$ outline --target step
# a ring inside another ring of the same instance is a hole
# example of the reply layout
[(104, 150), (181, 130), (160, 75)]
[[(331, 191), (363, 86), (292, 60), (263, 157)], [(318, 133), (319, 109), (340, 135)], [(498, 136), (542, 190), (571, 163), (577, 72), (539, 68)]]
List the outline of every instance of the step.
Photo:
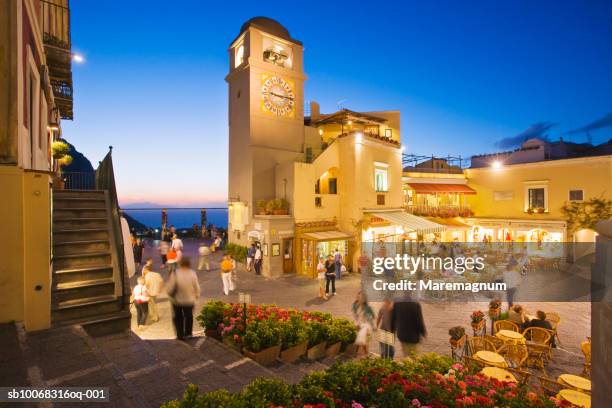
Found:
[(54, 231), (58, 229), (86, 229), (107, 227), (108, 221), (106, 217), (89, 217), (87, 218), (67, 218), (63, 219), (59, 218), (54, 218), (53, 223), (53, 227)]
[(104, 196), (96, 197), (69, 197), (55, 196), (53, 200), (53, 205), (54, 209), (86, 208), (106, 208), (106, 200)]
[(54, 214), (53, 212), (54, 219), (81, 218), (104, 218), (107, 216), (107, 212), (106, 208), (94, 207), (71, 207), (69, 208), (54, 208)]
[(121, 311), (104, 314), (102, 314), (92, 317), (82, 318), (60, 322), (63, 325), (81, 324), (90, 336), (95, 337), (104, 336), (116, 333), (125, 332), (129, 332), (131, 324), (131, 313), (127, 310), (119, 310)]
[(76, 254), (60, 255), (53, 254), (53, 262), (55, 270), (64, 269), (69, 269), (90, 266), (94, 266), (111, 265), (111, 253), (108, 251), (102, 251), (98, 252), (93, 252)]
[(99, 240), (104, 239), (108, 240), (109, 236), (107, 227), (102, 227), (98, 228), (75, 228), (55, 229), (53, 232), (53, 236), (54, 244), (86, 240)]
[(100, 279), (113, 277), (113, 267), (109, 264), (107, 265), (101, 265), (76, 268), (68, 268), (60, 269), (56, 267), (53, 276), (54, 285), (83, 281)]
[(54, 196), (70, 197), (93, 196), (105, 195), (105, 190), (81, 189), (77, 189), (61, 190), (53, 189)]
[(106, 277), (104, 278), (67, 282), (55, 283), (52, 292), (52, 296), (54, 304), (58, 304), (65, 301), (74, 300), (81, 298), (88, 298), (101, 296), (114, 295), (115, 284), (112, 277)]
[(60, 302), (52, 308), (52, 317), (54, 322), (62, 323), (68, 321), (79, 319), (85, 319), (107, 314), (118, 312), (121, 310), (121, 300), (112, 295), (100, 296), (71, 300)]
[(82, 240), (80, 241), (54, 242), (54, 249), (53, 251), (55, 256), (74, 255), (84, 255), (90, 253), (107, 253), (110, 249), (110, 244), (108, 240)]

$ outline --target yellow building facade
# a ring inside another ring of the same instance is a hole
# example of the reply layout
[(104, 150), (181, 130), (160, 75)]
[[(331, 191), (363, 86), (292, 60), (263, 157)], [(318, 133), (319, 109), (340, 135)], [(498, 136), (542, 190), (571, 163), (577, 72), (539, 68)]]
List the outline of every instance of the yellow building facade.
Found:
[(440, 226), (406, 213), (402, 206), (402, 149), (400, 141), (400, 115), (398, 111), (356, 112), (345, 109), (329, 114), (322, 114), (317, 103), (309, 104), (310, 115), (305, 116), (303, 92), (306, 76), (303, 71), (303, 46), (279, 23), (266, 17), (256, 17), (246, 22), (229, 49), (230, 71), (226, 79), (229, 85), (229, 241), (246, 247), (256, 242), (263, 247), (263, 275), (274, 276), (295, 272), (313, 278), (318, 258), (340, 250), (348, 270), (357, 270), (362, 240), (391, 240), (415, 226), (435, 229)]
[[(4, 197), (0, 201), (0, 223), (2, 227), (0, 275), (0, 322), (23, 321), (26, 330), (37, 330), (49, 328), (51, 320), (51, 196), (52, 171), (51, 144), (59, 132), (59, 119), (66, 111), (60, 112), (56, 87), (58, 78), (53, 76), (56, 66), (43, 39), (43, 31), (49, 38), (63, 38), (64, 32), (50, 31), (49, 23), (53, 18), (64, 17), (67, 12), (67, 1), (45, 2), (33, 0), (0, 1), (0, 90), (0, 151), (0, 189)], [(71, 105), (64, 105), (72, 116)], [(70, 57), (68, 53), (68, 73), (70, 64)], [(53, 29), (61, 27), (57, 23)]]

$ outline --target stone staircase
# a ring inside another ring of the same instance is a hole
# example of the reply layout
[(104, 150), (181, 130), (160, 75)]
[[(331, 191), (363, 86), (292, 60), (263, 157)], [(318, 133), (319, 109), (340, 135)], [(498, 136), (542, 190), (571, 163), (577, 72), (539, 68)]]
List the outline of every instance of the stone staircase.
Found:
[(52, 290), (52, 321), (54, 325), (82, 324), (90, 333), (100, 335), (129, 329), (130, 325), (129, 305), (124, 304), (122, 293), (124, 287), (121, 280), (112, 232), (109, 201), (106, 192), (101, 190), (54, 190), (53, 203), (53, 267)]

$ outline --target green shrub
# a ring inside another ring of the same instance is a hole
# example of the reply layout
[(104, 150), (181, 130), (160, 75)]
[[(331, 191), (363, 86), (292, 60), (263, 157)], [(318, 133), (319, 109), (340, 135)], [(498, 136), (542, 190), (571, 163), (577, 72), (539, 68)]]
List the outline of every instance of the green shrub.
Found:
[(211, 330), (215, 329), (219, 329), (219, 325), (223, 322), (224, 314), (227, 311), (231, 309), (230, 305), (224, 302), (211, 300), (206, 303), (202, 308), (200, 313), (196, 318), (199, 323), (204, 327)]
[(299, 314), (295, 314), (285, 321), (280, 323), (281, 339), (282, 349), (284, 350), (295, 346), (302, 343), (308, 339), (308, 333), (306, 323)]
[(281, 380), (280, 379), (258, 378), (244, 388), (241, 394), (242, 400), (246, 403), (245, 407), (270, 407), (274, 406), (283, 407), (289, 407), (292, 403), (292, 394), (290, 386)]
[(306, 323), (306, 330), (309, 348), (319, 344), (326, 340), (327, 334), (327, 323), (322, 322), (313, 320)]
[(279, 344), (281, 340), (281, 323), (278, 321), (270, 319), (271, 320), (255, 320), (249, 323), (246, 328), (245, 334), (243, 338), (243, 344), (246, 349), (252, 352), (257, 352)]
[(248, 248), (243, 246), (232, 243), (228, 243), (225, 248), (225, 252), (238, 262), (245, 262)]
[(334, 344), (341, 341), (344, 346), (355, 342), (357, 333), (357, 329), (354, 323), (347, 319), (343, 318), (336, 318), (331, 320), (331, 322), (327, 323), (327, 333), (326, 337), (328, 346)]

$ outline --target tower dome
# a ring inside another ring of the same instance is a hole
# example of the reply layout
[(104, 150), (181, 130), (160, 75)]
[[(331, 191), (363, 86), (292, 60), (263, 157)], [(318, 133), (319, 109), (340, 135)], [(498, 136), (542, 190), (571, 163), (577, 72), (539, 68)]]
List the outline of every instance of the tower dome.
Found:
[(259, 29), (265, 32), (280, 38), (296, 43), (300, 44), (302, 43), (292, 38), (291, 37), (289, 32), (282, 24), (275, 20), (264, 16), (258, 16), (250, 19), (245, 22), (241, 27), (240, 33), (239, 35), (246, 31), (250, 27), (254, 27)]

